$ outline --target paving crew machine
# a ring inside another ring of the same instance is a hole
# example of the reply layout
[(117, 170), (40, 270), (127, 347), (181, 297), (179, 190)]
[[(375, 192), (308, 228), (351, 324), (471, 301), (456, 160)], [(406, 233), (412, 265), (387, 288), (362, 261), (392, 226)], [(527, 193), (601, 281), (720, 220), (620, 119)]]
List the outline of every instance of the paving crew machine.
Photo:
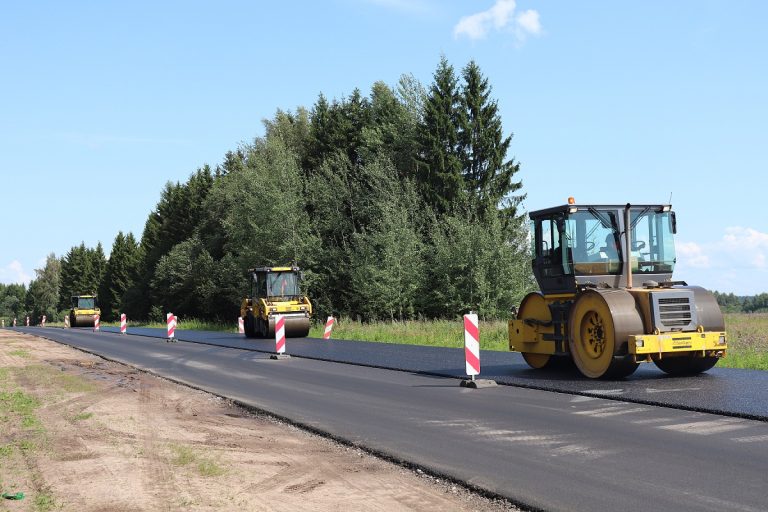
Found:
[(286, 337), (305, 337), (309, 333), (312, 308), (309, 298), (301, 293), (300, 286), (302, 274), (299, 268), (295, 266), (284, 267), (261, 267), (249, 269), (251, 277), (251, 285), (249, 297), (245, 298), (241, 305), (241, 316), (244, 320), (244, 328), (246, 336), (250, 338), (259, 337), (274, 337), (276, 315), (284, 315), (285, 321)]
[(100, 314), (100, 310), (97, 306), (97, 299), (96, 295), (79, 295), (70, 297), (72, 306), (69, 313), (70, 327), (94, 327), (94, 315)]
[(528, 294), (522, 301), (514, 319), (509, 321), (509, 349), (520, 352), (528, 365), (534, 368), (543, 368), (560, 358), (571, 358), (582, 374), (590, 378), (622, 378), (632, 374), (641, 362), (651, 362), (670, 375), (689, 375), (701, 373), (713, 367), (726, 354), (727, 342), (723, 316), (714, 296), (703, 288), (671, 280), (676, 260), (673, 236), (676, 232), (676, 216), (669, 205), (579, 205), (570, 197), (567, 205), (530, 212), (532, 267), (541, 291)]

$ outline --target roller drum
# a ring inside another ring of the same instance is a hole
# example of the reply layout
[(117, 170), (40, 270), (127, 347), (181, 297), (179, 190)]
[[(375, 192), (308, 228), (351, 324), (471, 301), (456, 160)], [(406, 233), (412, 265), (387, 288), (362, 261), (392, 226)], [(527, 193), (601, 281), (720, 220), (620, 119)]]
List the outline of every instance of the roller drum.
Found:
[(73, 327), (94, 327), (94, 320), (93, 315), (76, 315), (74, 322), (71, 322)]
[[(306, 316), (289, 316), (285, 315), (285, 332), (286, 338), (304, 337), (308, 336), (310, 328), (310, 319)], [(267, 337), (271, 338), (275, 338), (275, 317), (270, 315), (269, 322), (269, 327)]]

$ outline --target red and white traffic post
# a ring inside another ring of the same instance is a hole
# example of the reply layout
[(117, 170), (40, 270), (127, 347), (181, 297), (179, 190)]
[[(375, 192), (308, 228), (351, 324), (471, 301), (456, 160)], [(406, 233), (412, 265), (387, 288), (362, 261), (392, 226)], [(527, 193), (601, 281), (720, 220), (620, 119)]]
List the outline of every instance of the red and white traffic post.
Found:
[(330, 339), (332, 329), (335, 323), (335, 319), (333, 316), (329, 316), (327, 319), (323, 336), (323, 339), (326, 340)]
[(127, 317), (125, 313), (122, 313), (120, 317), (120, 334), (124, 336), (127, 332)]
[(170, 311), (167, 315), (167, 341), (171, 342), (175, 340), (175, 330), (177, 322), (176, 318)]
[(275, 321), (275, 329), (276, 351), (277, 354), (281, 354), (285, 353), (286, 338), (285, 327), (285, 315), (277, 315)]
[(284, 315), (275, 315), (275, 347), (276, 353), (270, 356), (270, 358), (278, 360), (283, 359), (288, 359), (291, 357), (287, 354), (285, 354), (286, 348), (286, 327), (285, 329), (286, 320)]
[(26, 327), (29, 327), (30, 323), (30, 319), (28, 315), (26, 318)]
[(14, 317), (13, 322), (13, 327), (15, 328), (17, 325), (17, 318)]
[(45, 327), (46, 319), (46, 315), (43, 315), (41, 321), (41, 326), (44, 327)]
[(238, 317), (238, 332), (239, 334), (243, 334), (245, 333), (244, 326), (244, 321), (243, 317)]
[(462, 379), (460, 383), (462, 387), (479, 388), (496, 386), (497, 384), (494, 380), (482, 379), (475, 379), (475, 376), (480, 375), (480, 339), (478, 317), (476, 313), (471, 312), (463, 316), (464, 324), (465, 358), (466, 374), (472, 378), (469, 381)]
[(96, 313), (93, 317), (94, 322), (93, 331), (93, 332), (97, 332), (100, 331), (100, 315)]
[(480, 375), (480, 355), (478, 315), (470, 312), (464, 315), (464, 333), (465, 351), (466, 373), (474, 381), (476, 375)]
[(64, 326), (65, 328), (69, 328), (70, 326), (70, 320), (69, 315), (65, 315), (64, 320)]

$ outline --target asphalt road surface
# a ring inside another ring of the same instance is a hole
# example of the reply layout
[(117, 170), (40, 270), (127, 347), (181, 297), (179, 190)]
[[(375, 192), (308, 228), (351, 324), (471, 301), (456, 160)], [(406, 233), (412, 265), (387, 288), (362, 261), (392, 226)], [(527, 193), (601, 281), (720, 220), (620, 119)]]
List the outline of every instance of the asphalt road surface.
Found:
[[(20, 330), (72, 345), (238, 401), (402, 461), (406, 461), (536, 509), (585, 511), (604, 510), (641, 511), (730, 510), (751, 511), (766, 510), (768, 474), (768, 423), (750, 419), (513, 386), (474, 390), (458, 387), (456, 379), (381, 368), (391, 357), (389, 345), (355, 343), (374, 359), (363, 366), (296, 357), (279, 361), (270, 360), (266, 353), (207, 343), (166, 343), (162, 338), (73, 330), (26, 328)], [(706, 381), (708, 390), (716, 390), (718, 382), (727, 384), (731, 373), (721, 370), (710, 376), (684, 380), (645, 376), (609, 384), (615, 389), (629, 389), (628, 383), (641, 382), (642, 388), (658, 388), (668, 380), (678, 381), (674, 386), (692, 388)], [(288, 339), (288, 353), (297, 351), (301, 343), (350, 353), (352, 343)], [(432, 366), (448, 374), (462, 368), (445, 349), (435, 349), (437, 357)], [(216, 332), (214, 336), (268, 350), (269, 341), (245, 341)], [(522, 369), (510, 372), (484, 362), (484, 370), (517, 379)], [(596, 388), (596, 383), (571, 376), (560, 380), (555, 381)], [(750, 372), (738, 377), (747, 388), (761, 386), (764, 380), (750, 385)], [(667, 394), (687, 393), (667, 386)], [(729, 400), (725, 393), (716, 393), (721, 402)]]
[[(714, 368), (703, 374), (691, 377), (670, 377), (650, 363), (641, 364), (636, 373), (626, 380), (610, 381), (585, 379), (574, 366), (549, 370), (532, 370), (516, 352), (481, 351), (481, 378), (494, 380), (502, 384), (597, 397), (610, 398), (644, 404), (669, 406), (692, 411), (707, 412), (752, 419), (768, 420), (768, 372), (749, 370)], [(338, 340), (325, 341), (312, 338), (288, 338), (286, 352), (299, 357), (409, 371), (430, 375), (465, 378), (464, 350), (460, 349)], [(220, 346), (227, 346), (270, 353), (274, 352), (274, 340), (248, 339), (233, 333), (176, 330), (177, 339)], [(165, 329), (132, 328), (131, 333), (145, 336), (166, 338)], [(105, 328), (109, 331), (118, 332), (117, 328)]]

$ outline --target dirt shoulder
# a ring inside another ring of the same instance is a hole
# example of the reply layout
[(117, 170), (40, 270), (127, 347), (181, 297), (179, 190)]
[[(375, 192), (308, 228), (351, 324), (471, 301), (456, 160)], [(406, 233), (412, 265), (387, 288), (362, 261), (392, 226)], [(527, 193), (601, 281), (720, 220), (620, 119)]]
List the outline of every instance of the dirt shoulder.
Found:
[(389, 511), (401, 510), (436, 511), (491, 511), (514, 510), (505, 504), (473, 495), (456, 486), (430, 478), (264, 416), (252, 414), (220, 398), (176, 384), (47, 340), (9, 331), (0, 331), (0, 493), (24, 492), (24, 500), (0, 500), (0, 511), (45, 511), (50, 510), (105, 511), (246, 510), (259, 511), (322, 510)]

